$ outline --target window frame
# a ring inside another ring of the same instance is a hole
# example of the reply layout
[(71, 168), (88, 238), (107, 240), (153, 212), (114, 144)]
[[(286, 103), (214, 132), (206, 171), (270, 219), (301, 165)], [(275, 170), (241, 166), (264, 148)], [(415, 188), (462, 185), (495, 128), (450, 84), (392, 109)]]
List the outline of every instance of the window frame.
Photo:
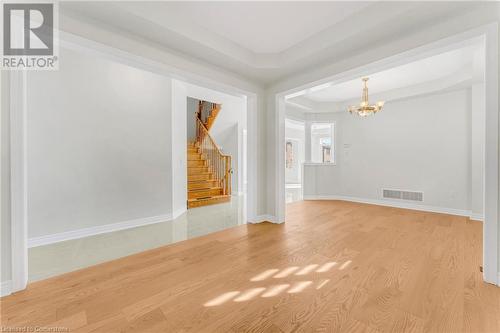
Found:
[[(309, 136), (311, 153), (310, 156), (310, 161), (304, 163), (304, 165), (329, 166), (333, 166), (337, 165), (337, 142), (336, 138), (337, 134), (337, 126), (336, 121), (311, 121), (309, 124), (309, 130), (310, 134)], [(331, 162), (316, 162), (312, 161), (312, 152), (314, 148), (312, 137), (313, 133), (312, 128), (314, 124), (328, 124), (332, 125), (331, 134), (331, 138), (332, 142), (331, 149), (334, 151), (331, 154), (333, 161)]]

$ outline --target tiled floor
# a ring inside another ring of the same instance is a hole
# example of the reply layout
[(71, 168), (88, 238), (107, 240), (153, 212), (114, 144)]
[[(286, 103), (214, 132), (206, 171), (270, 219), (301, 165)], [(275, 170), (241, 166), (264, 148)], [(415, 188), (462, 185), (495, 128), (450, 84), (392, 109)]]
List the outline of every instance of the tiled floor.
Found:
[(244, 196), (235, 197), (230, 202), (221, 204), (190, 209), (184, 214), (175, 220), (104, 234), (31, 248), (28, 252), (29, 260), (29, 281), (32, 282), (97, 264), (154, 248), (181, 241), (246, 223), (246, 201)]
[(302, 186), (300, 183), (296, 184), (289, 184), (287, 183), (285, 189), (286, 187), (286, 203), (290, 203), (303, 200), (302, 191)]

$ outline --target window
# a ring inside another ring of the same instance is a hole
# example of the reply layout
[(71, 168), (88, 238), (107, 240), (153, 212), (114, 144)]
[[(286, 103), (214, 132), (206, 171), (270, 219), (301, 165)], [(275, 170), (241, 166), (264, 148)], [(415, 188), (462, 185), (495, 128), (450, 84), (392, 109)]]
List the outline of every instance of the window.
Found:
[(290, 141), (286, 141), (286, 168), (288, 169), (292, 169), (294, 166), (294, 161), (293, 143), (290, 139)]
[(311, 126), (311, 161), (314, 163), (335, 163), (334, 140), (334, 123), (312, 123)]

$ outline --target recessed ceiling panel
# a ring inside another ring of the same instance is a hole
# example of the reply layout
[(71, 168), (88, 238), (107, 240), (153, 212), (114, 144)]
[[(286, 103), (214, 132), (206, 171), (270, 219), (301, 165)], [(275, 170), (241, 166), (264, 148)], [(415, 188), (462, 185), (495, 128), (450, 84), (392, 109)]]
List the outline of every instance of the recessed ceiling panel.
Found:
[[(367, 75), (370, 79), (368, 85), (370, 94), (376, 94), (401, 88), (415, 85), (440, 79), (454, 74), (464, 69), (469, 69), (472, 65), (473, 55), (478, 46), (477, 45), (459, 49), (444, 53), (379, 72)], [(360, 97), (363, 85), (361, 78), (356, 79), (333, 85), (324, 85), (325, 89), (311, 89), (306, 93), (305, 97), (318, 102), (339, 102), (355, 98)]]
[(146, 5), (134, 3), (135, 8), (140, 9), (141, 16), (159, 18), (166, 22), (173, 19), (177, 22), (181, 21), (185, 24), (176, 24), (173, 28), (179, 33), (192, 36), (193, 31), (192, 27), (195, 25), (205, 30), (223, 37), (255, 53), (279, 53), (332, 25), (333, 25), (368, 6), (370, 2), (159, 2)]

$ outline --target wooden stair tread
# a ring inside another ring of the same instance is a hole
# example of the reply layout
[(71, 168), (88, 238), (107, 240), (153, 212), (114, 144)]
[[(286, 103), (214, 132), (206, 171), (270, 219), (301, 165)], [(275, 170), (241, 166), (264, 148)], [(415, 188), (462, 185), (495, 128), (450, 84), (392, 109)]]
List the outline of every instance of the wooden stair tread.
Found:
[(214, 195), (214, 196), (202, 198), (196, 198), (188, 199), (188, 202), (201, 201), (206, 201), (212, 199), (228, 198), (232, 196), (228, 195)]
[(201, 198), (208, 199), (213, 198), (222, 194), (223, 194), (223, 191), (221, 187), (213, 187), (215, 188), (210, 188), (202, 189), (204, 188), (193, 190), (195, 189), (192, 189), (188, 190), (188, 199), (197, 199)]
[(195, 179), (191, 180), (188, 180), (188, 183), (193, 183), (208, 182), (213, 182), (217, 180), (214, 179)]
[(192, 175), (190, 176), (195, 178), (192, 180), (198, 180), (209, 181), (216, 180), (210, 177), (212, 176), (208, 174), (204, 175)]
[[(207, 187), (197, 186), (193, 187), (187, 190), (189, 190), (190, 191), (196, 189), (209, 188), (213, 188), (213, 186), (207, 185)], [(190, 183), (187, 185), (201, 185), (201, 181), (200, 183)], [(208, 180), (207, 182), (211, 183), (216, 181), (214, 180)], [(204, 180), (203, 182), (205, 182)]]
[(221, 187), (215, 186), (217, 187), (210, 187), (202, 188), (190, 189), (189, 192), (199, 192), (209, 190), (222, 190), (222, 187)]

